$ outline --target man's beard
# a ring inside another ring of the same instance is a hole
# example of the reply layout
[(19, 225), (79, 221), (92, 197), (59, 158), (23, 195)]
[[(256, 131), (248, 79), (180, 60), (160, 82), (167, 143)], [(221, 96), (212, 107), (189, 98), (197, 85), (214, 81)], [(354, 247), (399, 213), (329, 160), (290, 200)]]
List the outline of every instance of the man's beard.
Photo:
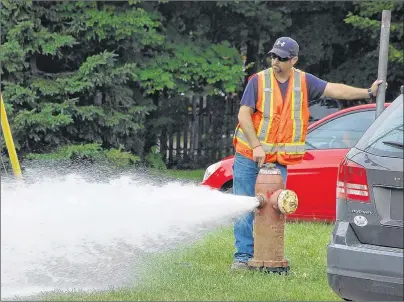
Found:
[(274, 71), (274, 72), (279, 73), (281, 73), (283, 71), (281, 67), (280, 69), (280, 67), (276, 65), (272, 65), (272, 67)]

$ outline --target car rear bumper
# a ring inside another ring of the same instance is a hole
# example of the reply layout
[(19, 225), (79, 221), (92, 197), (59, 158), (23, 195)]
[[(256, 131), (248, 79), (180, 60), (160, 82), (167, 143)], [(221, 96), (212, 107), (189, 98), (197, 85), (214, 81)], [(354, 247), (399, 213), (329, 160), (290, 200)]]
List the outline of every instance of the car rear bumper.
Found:
[(344, 298), (356, 301), (372, 301), (403, 300), (403, 249), (376, 246), (361, 244), (358, 240), (353, 230), (348, 222), (336, 222), (331, 241), (327, 248), (327, 272), (329, 285), (338, 295)]
[(340, 297), (354, 301), (403, 301), (403, 285), (396, 284), (392, 284), (388, 282), (374, 282), (376, 281), (360, 278), (356, 278), (339, 275), (328, 274), (328, 282), (331, 287)]

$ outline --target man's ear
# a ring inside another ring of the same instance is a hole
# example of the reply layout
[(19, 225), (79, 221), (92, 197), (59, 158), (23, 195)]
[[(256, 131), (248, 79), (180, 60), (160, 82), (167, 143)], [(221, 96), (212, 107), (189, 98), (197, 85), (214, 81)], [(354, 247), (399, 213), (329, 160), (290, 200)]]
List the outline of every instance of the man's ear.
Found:
[(292, 60), (292, 64), (295, 65), (298, 61), (298, 57), (293, 57)]

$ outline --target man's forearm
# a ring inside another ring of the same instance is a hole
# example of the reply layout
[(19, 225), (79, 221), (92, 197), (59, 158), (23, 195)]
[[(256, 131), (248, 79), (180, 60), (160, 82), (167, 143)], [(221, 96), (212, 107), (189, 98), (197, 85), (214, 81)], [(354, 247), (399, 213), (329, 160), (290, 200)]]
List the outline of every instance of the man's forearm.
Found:
[(246, 116), (242, 117), (239, 117), (239, 119), (240, 125), (252, 149), (253, 148), (261, 143), (260, 142), (259, 140), (258, 140), (254, 126), (252, 122), (251, 116)]
[(370, 98), (369, 94), (367, 89), (354, 87), (343, 84), (333, 83), (328, 83), (324, 95), (335, 99), (350, 100), (362, 99), (366, 99)]

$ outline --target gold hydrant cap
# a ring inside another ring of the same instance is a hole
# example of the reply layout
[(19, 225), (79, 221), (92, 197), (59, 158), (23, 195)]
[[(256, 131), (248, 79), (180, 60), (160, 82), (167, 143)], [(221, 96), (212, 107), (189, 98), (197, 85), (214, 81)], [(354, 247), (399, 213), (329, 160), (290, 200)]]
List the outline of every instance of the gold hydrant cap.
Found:
[(282, 190), (279, 195), (277, 200), (278, 204), (278, 207), (281, 212), (285, 214), (290, 214), (295, 212), (297, 208), (298, 204), (298, 200), (297, 196), (295, 192), (290, 190)]

